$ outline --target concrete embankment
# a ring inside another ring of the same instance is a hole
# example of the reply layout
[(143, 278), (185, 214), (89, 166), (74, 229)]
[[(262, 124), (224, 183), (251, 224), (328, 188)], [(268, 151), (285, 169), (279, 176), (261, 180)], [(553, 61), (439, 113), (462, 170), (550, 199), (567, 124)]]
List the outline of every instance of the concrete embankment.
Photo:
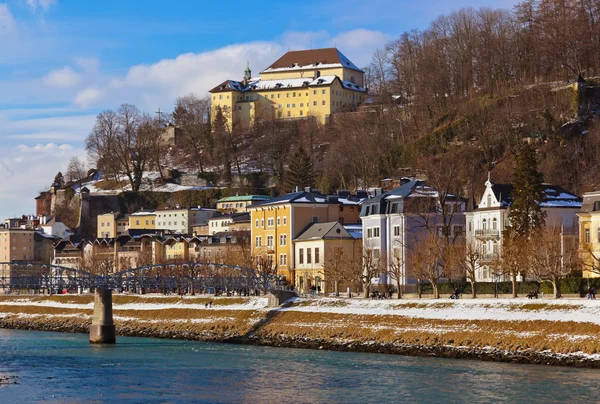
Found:
[[(284, 308), (269, 309), (265, 298), (190, 298), (115, 296), (114, 314), (118, 335), (234, 343), (286, 347), (438, 357), (600, 368), (600, 304), (577, 301), (544, 302), (510, 301), (449, 302), (439, 301), (380, 301), (331, 299), (297, 300)], [(0, 327), (13, 329), (88, 333), (92, 313), (91, 298), (85, 296), (51, 297), (3, 297), (0, 301)]]

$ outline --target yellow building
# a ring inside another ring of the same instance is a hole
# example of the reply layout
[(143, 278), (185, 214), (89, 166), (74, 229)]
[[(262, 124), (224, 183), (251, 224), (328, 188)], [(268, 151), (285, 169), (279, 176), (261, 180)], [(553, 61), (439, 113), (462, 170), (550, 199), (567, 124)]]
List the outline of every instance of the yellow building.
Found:
[(97, 216), (97, 238), (114, 238), (119, 235), (123, 233), (129, 229), (129, 217), (118, 212), (112, 212), (103, 214)]
[(129, 229), (156, 229), (156, 214), (154, 210), (141, 210), (134, 213), (129, 216)]
[(252, 78), (249, 66), (242, 81), (227, 80), (210, 90), (213, 119), (219, 108), (225, 116), (229, 131), (238, 126), (249, 127), (257, 117), (271, 117), (285, 119), (294, 119), (314, 117), (322, 123), (326, 123), (331, 115), (337, 112), (354, 110), (367, 98), (367, 91), (364, 85), (364, 72), (353, 63), (336, 48), (325, 48), (312, 50), (290, 51), (285, 54), (266, 69), (261, 72), (259, 78)]
[(305, 293), (330, 293), (336, 291), (336, 281), (338, 292), (349, 285), (342, 283), (350, 272), (352, 266), (360, 265), (362, 258), (362, 231), (349, 231), (339, 222), (329, 222), (325, 223), (313, 223), (294, 240), (295, 262), (295, 284), (298, 290)]
[(583, 265), (583, 278), (593, 278), (600, 277), (600, 191), (596, 191), (583, 194), (583, 202), (581, 212), (576, 215), (579, 217), (580, 258)]
[(293, 285), (295, 281), (294, 270), (294, 261), (295, 263), (293, 240), (308, 226), (313, 223), (328, 222), (337, 222), (340, 217), (340, 203), (337, 199), (333, 200), (329, 199), (325, 196), (306, 192), (296, 192), (277, 197), (265, 202), (248, 207), (251, 215), (251, 248), (253, 257), (261, 257), (271, 261), (278, 274), (285, 277)]
[(11, 263), (17, 261), (33, 261), (35, 256), (35, 247), (34, 230), (12, 228), (8, 229), (0, 229), (0, 262), (7, 263)]

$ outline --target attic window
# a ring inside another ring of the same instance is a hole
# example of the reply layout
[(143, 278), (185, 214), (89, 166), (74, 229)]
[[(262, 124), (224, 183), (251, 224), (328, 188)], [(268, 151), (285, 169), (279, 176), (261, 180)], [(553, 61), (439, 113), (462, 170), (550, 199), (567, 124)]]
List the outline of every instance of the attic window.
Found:
[(322, 84), (325, 80), (323, 79), (319, 79), (317, 80), (318, 84)]
[(346, 63), (349, 67), (350, 66), (350, 62), (348, 61), (346, 61)]

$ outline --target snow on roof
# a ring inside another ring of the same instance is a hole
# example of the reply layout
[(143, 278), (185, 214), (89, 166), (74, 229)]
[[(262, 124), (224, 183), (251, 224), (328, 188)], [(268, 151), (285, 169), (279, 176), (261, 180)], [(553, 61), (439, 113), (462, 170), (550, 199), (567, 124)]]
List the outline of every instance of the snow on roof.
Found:
[(316, 49), (296, 51), (289, 51), (261, 73), (265, 73), (300, 70), (320, 69), (337, 68), (346, 68), (362, 72), (361, 70), (336, 48), (326, 48), (322, 49)]

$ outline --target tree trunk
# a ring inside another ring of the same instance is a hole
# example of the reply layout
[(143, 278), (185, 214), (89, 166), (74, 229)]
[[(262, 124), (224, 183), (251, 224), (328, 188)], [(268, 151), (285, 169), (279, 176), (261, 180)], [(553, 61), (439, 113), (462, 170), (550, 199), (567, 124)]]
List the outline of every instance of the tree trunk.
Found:
[(475, 280), (471, 280), (472, 294), (471, 294), (473, 299), (477, 298), (476, 291), (476, 282)]
[(364, 298), (369, 298), (370, 292), (370, 283), (365, 283), (364, 288)]
[(517, 275), (516, 273), (512, 273), (511, 275), (512, 291), (512, 297), (514, 298), (518, 297), (517, 290)]
[(335, 295), (337, 297), (339, 297), (339, 281), (337, 280), (334, 281)]
[(433, 289), (433, 298), (435, 299), (439, 299), (440, 295), (439, 294), (439, 290), (437, 282), (433, 281), (431, 281), (431, 282)]
[(398, 296), (397, 294), (397, 299), (401, 299), (402, 296), (401, 291), (401, 283), (399, 279), (397, 282), (397, 290)]
[(554, 298), (557, 299), (561, 298), (562, 294), (561, 293), (561, 289), (560, 280), (558, 279), (553, 279), (551, 282), (553, 286), (554, 294)]

